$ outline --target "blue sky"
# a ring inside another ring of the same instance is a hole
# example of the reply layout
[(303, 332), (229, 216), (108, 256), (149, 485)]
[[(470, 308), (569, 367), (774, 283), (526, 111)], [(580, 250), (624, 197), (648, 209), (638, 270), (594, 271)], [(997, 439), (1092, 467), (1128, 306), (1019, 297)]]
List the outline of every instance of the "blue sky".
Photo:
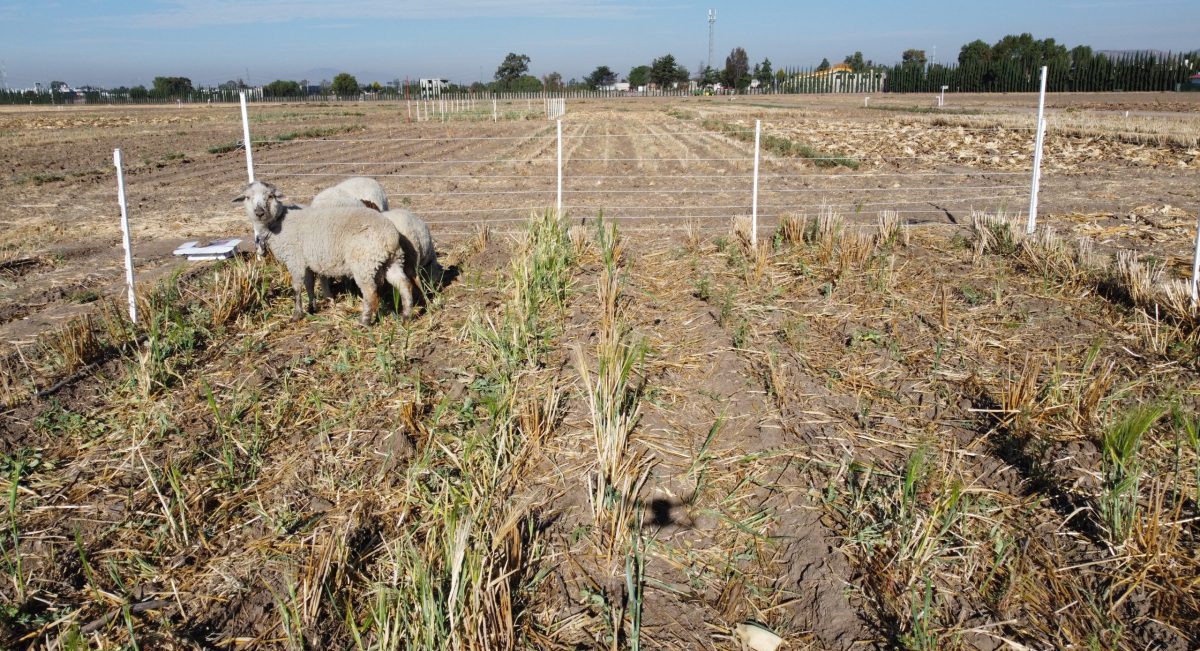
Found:
[(691, 70), (707, 58), (707, 9), (717, 10), (713, 65), (719, 69), (733, 46), (745, 47), (753, 63), (769, 57), (774, 65), (815, 65), (825, 56), (835, 63), (858, 49), (877, 62), (894, 63), (905, 48), (922, 48), (942, 62), (955, 59), (962, 44), (980, 38), (993, 43), (1005, 34), (1028, 32), (1039, 38), (1052, 37), (1068, 46), (1087, 44), (1099, 49), (1200, 50), (1200, 0), (959, 0), (786, 2), (782, 1), (688, 3), (654, 0), (638, 3), (621, 0), (376, 0), (334, 2), (323, 0), (0, 0), (0, 54), (9, 87), (27, 87), (54, 79), (74, 85), (150, 85), (154, 76), (184, 76), (203, 86), (241, 77), (257, 84), (280, 78), (318, 80), (346, 70), (365, 83), (409, 77), (444, 77), (460, 83), (490, 79), (507, 52), (528, 54), (531, 74), (558, 72), (566, 79), (581, 78), (603, 63), (624, 76), (632, 67), (669, 53)]

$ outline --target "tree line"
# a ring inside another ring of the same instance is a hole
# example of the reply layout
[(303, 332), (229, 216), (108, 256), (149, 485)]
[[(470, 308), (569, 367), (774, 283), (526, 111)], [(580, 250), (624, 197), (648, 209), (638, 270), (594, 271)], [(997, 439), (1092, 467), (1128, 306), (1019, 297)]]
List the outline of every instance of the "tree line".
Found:
[[(836, 69), (856, 74), (879, 74), (884, 92), (938, 92), (944, 85), (954, 92), (1022, 92), (1037, 91), (1041, 66), (1049, 67), (1048, 92), (1163, 91), (1190, 88), (1189, 77), (1200, 69), (1200, 51), (1181, 53), (1133, 52), (1109, 55), (1083, 45), (1069, 49), (1052, 38), (1038, 39), (1026, 33), (1005, 36), (993, 45), (979, 39), (962, 46), (955, 62), (944, 64), (929, 61), (923, 49), (906, 49), (894, 65), (881, 65), (864, 58), (860, 50), (846, 56)], [(557, 71), (539, 77), (529, 74), (530, 56), (511, 52), (504, 57), (489, 83), (446, 84), (440, 92), (525, 92), (591, 90), (610, 88), (621, 79), (634, 89), (647, 86), (668, 89), (694, 81), (701, 88), (717, 86), (743, 91), (752, 86), (782, 92), (827, 92), (831, 85), (805, 81), (825, 78), (834, 67), (826, 57), (816, 67), (775, 69), (768, 57), (752, 66), (745, 48), (734, 47), (719, 70), (700, 63), (693, 74), (670, 53), (634, 67), (623, 77), (607, 65), (600, 65), (581, 80), (564, 80)], [(142, 85), (109, 89), (86, 88), (64, 93), (65, 83), (53, 80), (44, 91), (0, 91), (0, 103), (64, 103), (82, 99), (90, 103), (109, 101), (236, 101), (238, 93), (251, 88), (241, 80), (229, 81), (214, 88), (196, 88), (187, 76), (156, 76), (150, 88)], [(417, 80), (360, 83), (352, 74), (342, 73), (313, 85), (306, 81), (276, 80), (262, 86), (262, 97), (285, 99), (317, 94), (352, 98), (368, 92), (383, 97), (419, 97), (421, 93)]]
[(937, 92), (943, 85), (956, 92), (1031, 92), (1039, 89), (1041, 67), (1048, 67), (1047, 92), (1174, 91), (1188, 89), (1190, 76), (1200, 69), (1200, 51), (1185, 53), (1169, 53), (1138, 51), (1109, 55), (1083, 45), (1070, 49), (1051, 38), (1038, 40), (1026, 33), (1006, 36), (993, 45), (977, 40), (962, 46), (956, 62), (948, 65), (926, 62), (924, 50), (907, 50), (899, 64), (883, 69), (887, 73), (886, 90), (890, 92)]

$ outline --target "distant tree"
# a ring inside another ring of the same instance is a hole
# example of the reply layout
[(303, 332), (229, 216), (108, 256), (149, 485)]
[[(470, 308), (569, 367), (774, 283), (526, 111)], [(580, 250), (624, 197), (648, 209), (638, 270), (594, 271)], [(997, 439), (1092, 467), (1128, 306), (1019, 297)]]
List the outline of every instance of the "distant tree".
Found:
[(856, 51), (854, 54), (845, 56), (843, 63), (850, 66), (852, 72), (859, 73), (866, 71), (870, 66), (869, 62), (865, 61), (861, 51)]
[(604, 87), (610, 86), (615, 82), (617, 75), (607, 65), (600, 65), (592, 73), (585, 77), (584, 81), (590, 89), (595, 90)]
[(817, 71), (823, 71), (831, 69), (831, 64), (827, 58), (823, 58), (817, 68)]
[(759, 82), (762, 87), (770, 87), (774, 80), (774, 72), (769, 58), (765, 58), (763, 62), (757, 65), (754, 76)]
[(129, 97), (132, 99), (145, 99), (149, 96), (149, 92), (144, 85), (139, 85), (132, 87), (129, 91)]
[(69, 87), (66, 82), (55, 80), (51, 81), (49, 86), (52, 92), (60, 92), (63, 87)]
[(165, 98), (172, 97), (178, 97), (186, 95), (192, 92), (193, 88), (191, 80), (185, 77), (155, 77), (153, 81), (153, 92), (156, 96)]
[(360, 88), (358, 81), (353, 75), (343, 72), (334, 77), (331, 87), (333, 94), (339, 97), (352, 97), (358, 95)]
[(1096, 56), (1090, 46), (1082, 45), (1073, 48), (1070, 52), (1070, 57), (1073, 66), (1076, 66), (1093, 61)]
[(546, 91), (552, 91), (561, 90), (563, 85), (561, 74), (555, 71), (543, 76), (542, 81)]
[(1071, 58), (1066, 46), (1057, 44), (1053, 38), (1038, 40), (1028, 33), (1017, 35), (1008, 35), (999, 40), (991, 49), (993, 61), (1017, 61), (1026, 74), (1030, 75), (1040, 66), (1049, 66), (1053, 68), (1069, 68)]
[(744, 88), (749, 85), (749, 62), (747, 52), (741, 47), (735, 47), (726, 59), (726, 63), (722, 77), (722, 82), (729, 87)]
[(644, 86), (649, 82), (650, 66), (644, 65), (634, 67), (629, 74), (628, 81), (631, 87), (635, 89)]
[(649, 81), (657, 85), (661, 88), (668, 88), (676, 81), (686, 81), (689, 75), (688, 71), (677, 63), (673, 55), (667, 54), (652, 61), (649, 74)]
[(509, 52), (506, 56), (495, 72), (494, 79), (501, 87), (506, 88), (528, 72), (530, 58), (526, 55), (513, 53)]
[(517, 92), (538, 92), (543, 90), (543, 82), (535, 76), (526, 74), (519, 77), (507, 84), (503, 89)]
[(922, 49), (907, 49), (902, 54), (902, 64), (906, 66), (912, 66), (923, 67), (927, 64), (926, 52)]
[(721, 81), (721, 76), (720, 72), (710, 66), (705, 66), (700, 77), (700, 81), (702, 85), (715, 85)]
[(988, 63), (992, 57), (992, 47), (983, 40), (977, 39), (976, 40), (966, 44), (961, 47), (957, 62), (961, 65)]
[(301, 95), (301, 85), (295, 81), (281, 80), (277, 80), (263, 86), (264, 95), (270, 97), (296, 97)]

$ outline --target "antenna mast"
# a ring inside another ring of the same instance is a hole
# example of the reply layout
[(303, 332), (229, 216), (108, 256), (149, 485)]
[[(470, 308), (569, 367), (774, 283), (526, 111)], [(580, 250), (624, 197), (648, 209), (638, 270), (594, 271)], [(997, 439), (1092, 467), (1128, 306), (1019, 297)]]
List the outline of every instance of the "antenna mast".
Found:
[(714, 28), (716, 20), (716, 15), (715, 10), (709, 8), (708, 13), (709, 32), (708, 39), (708, 55), (707, 68), (712, 69), (714, 43)]

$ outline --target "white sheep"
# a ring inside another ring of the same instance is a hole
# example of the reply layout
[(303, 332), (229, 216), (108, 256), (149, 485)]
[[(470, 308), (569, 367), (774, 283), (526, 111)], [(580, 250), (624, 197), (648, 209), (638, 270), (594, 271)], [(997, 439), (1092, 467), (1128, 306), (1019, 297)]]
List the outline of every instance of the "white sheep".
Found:
[(418, 267), (426, 272), (426, 277), (431, 277), (439, 268), (431, 232), (427, 224), (410, 211), (402, 208), (385, 211), (381, 213), (394, 224), (401, 237), (409, 242), (413, 249), (413, 260), (406, 259), (406, 272), (414, 282), (417, 278)]
[[(407, 209), (400, 208), (383, 212), (382, 215), (391, 221), (400, 236), (400, 244), (405, 254), (405, 274), (411, 284), (410, 291), (416, 292), (420, 290), (420, 278), (423, 271), (426, 278), (434, 278), (440, 271), (431, 233), (427, 224)], [(322, 275), (321, 280), (322, 295), (326, 297), (332, 296), (332, 278)]]
[(359, 176), (347, 178), (339, 183), (320, 192), (314, 197), (310, 205), (315, 207), (320, 206), (365, 206), (383, 212), (388, 210), (388, 202), (386, 193), (382, 185), (372, 178)]
[(378, 287), (385, 280), (400, 292), (403, 318), (410, 316), (413, 302), (409, 279), (404, 270), (406, 257), (396, 227), (377, 212), (365, 207), (333, 206), (300, 208), (285, 206), (276, 188), (268, 183), (256, 181), (247, 186), (234, 202), (242, 202), (255, 233), (255, 240), (285, 264), (292, 278), (296, 298), (292, 321), (300, 319), (305, 313), (301, 290), (307, 291), (309, 312), (315, 311), (314, 282), (316, 277), (352, 277), (363, 295), (362, 323), (371, 324), (378, 306)]

